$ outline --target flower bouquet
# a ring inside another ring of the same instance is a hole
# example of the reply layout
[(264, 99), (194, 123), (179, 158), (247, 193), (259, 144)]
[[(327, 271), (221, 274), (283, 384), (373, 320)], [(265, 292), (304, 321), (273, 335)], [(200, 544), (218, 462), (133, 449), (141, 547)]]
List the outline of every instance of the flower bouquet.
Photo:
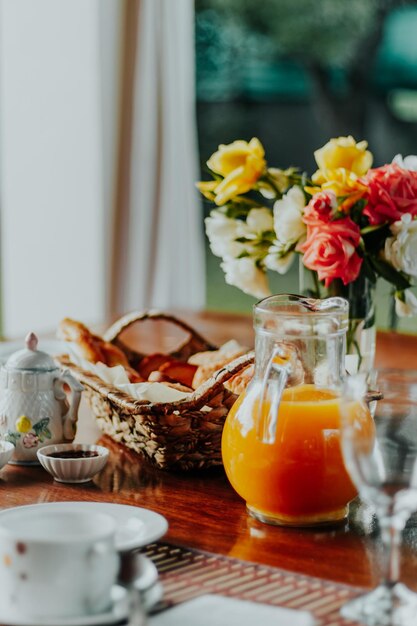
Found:
[(380, 276), (392, 284), (397, 315), (403, 316), (417, 314), (417, 299), (411, 290), (417, 271), (417, 157), (396, 155), (392, 163), (372, 169), (373, 157), (365, 141), (357, 142), (350, 136), (333, 139), (314, 153), (318, 168), (311, 177), (295, 168), (281, 169), (268, 166), (262, 144), (255, 137), (249, 142), (240, 140), (219, 147), (206, 163), (213, 179), (196, 184), (205, 197), (215, 205), (205, 223), (212, 252), (221, 259), (226, 282), (260, 299), (270, 294), (267, 273), (268, 269), (284, 275), (297, 255), (301, 262), (302, 292), (315, 297), (341, 295), (350, 301), (350, 326), (348, 336), (348, 354), (354, 355), (356, 360), (352, 368), (368, 371), (372, 368), (375, 345), (374, 286)]

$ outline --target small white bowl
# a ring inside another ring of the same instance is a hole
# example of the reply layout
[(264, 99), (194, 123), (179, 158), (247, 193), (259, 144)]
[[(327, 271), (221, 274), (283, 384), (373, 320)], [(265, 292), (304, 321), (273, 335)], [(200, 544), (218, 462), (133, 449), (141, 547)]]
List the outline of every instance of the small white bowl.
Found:
[(15, 447), (14, 446), (11, 442), (5, 441), (0, 441), (0, 469), (2, 468), (8, 463), (12, 456)]
[[(67, 443), (69, 444), (53, 444), (40, 448), (37, 452), (38, 459), (41, 464), (53, 477), (56, 481), (64, 483), (82, 483), (90, 481), (94, 475), (101, 471), (107, 462), (109, 454), (108, 449), (102, 446), (94, 445)], [(66, 458), (51, 456), (51, 454), (64, 453), (68, 453), (75, 452), (92, 452), (97, 453), (97, 456), (84, 457), (80, 458)]]

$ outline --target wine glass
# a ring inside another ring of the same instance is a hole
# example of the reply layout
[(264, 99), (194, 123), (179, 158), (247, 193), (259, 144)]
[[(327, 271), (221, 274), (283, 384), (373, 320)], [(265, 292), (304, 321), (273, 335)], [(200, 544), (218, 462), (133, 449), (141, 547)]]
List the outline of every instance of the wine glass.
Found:
[(369, 421), (369, 408), (365, 400), (367, 388), (364, 375), (351, 376), (346, 380), (341, 400), (341, 439), (343, 455), (346, 467), (363, 500), (373, 506), (380, 525), (384, 556), (384, 566), (381, 583), (372, 591), (351, 601), (343, 606), (341, 612), (345, 618), (358, 621), (371, 626), (415, 626), (417, 622), (417, 594), (399, 582), (399, 562), (402, 531), (410, 515), (417, 510), (417, 372), (403, 372), (393, 370), (384, 372), (378, 381), (378, 386), (384, 397), (370, 408), (375, 417), (373, 423)]

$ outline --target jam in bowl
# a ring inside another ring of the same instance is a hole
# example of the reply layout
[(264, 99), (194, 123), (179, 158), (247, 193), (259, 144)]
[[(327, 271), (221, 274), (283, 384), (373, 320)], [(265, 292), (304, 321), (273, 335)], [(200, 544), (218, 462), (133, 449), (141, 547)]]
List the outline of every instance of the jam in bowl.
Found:
[(107, 462), (109, 454), (108, 449), (102, 446), (97, 445), (79, 444), (54, 444), (45, 446), (38, 450), (37, 455), (40, 463), (53, 477), (57, 482), (72, 483), (81, 483), (90, 481), (97, 473), (103, 469)]

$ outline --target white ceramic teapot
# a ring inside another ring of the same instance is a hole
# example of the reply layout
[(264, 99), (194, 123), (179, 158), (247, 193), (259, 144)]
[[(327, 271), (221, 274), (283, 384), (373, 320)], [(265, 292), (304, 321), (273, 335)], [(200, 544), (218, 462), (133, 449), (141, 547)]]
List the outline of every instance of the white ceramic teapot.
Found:
[[(37, 349), (38, 339), (33, 332), (26, 337), (26, 348), (12, 354), (6, 363), (0, 370), (0, 439), (12, 442), (16, 446), (11, 462), (17, 464), (37, 464), (37, 450), (44, 445), (72, 441), (75, 435), (75, 425), (83, 386), (67, 371), (61, 371), (50, 355)], [(71, 405), (68, 403), (64, 389), (66, 383), (72, 391)]]

